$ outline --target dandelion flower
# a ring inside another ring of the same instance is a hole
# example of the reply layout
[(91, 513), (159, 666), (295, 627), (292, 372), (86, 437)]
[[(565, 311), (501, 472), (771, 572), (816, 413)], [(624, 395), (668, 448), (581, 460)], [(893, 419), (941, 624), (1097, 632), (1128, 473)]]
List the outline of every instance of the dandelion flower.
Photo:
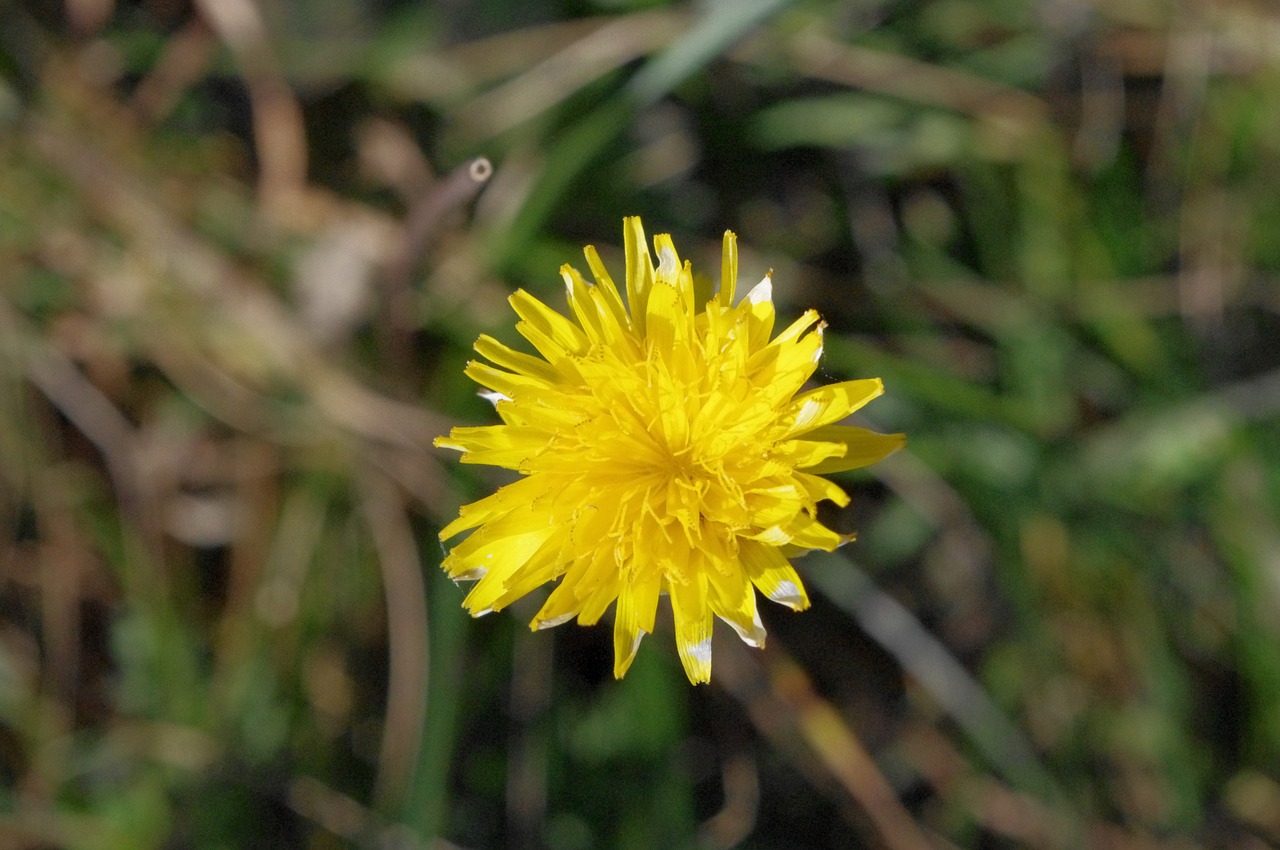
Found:
[(568, 264), (561, 268), (571, 314), (562, 316), (521, 289), (509, 299), (520, 320), (516, 328), (541, 356), (522, 353), (482, 334), (474, 349), (490, 363), (471, 361), (464, 372), (484, 388), (503, 424), (455, 428), (436, 445), (461, 451), (463, 462), (507, 467), (524, 477), (469, 505), (439, 535), (445, 540), (474, 528), (441, 565), (454, 580), (478, 580), (462, 604), (474, 617), (500, 609), (545, 583), (559, 581), (530, 625), (538, 630), (576, 618), (581, 625), (595, 624), (614, 604), (614, 675), (624, 676), (645, 633), (652, 633), (660, 594), (669, 595), (679, 656), (692, 683), (710, 680), (713, 615), (725, 620), (748, 645), (761, 646), (766, 635), (757, 610), (756, 593), (798, 611), (810, 603), (788, 556), (815, 549), (833, 550), (853, 537), (830, 530), (816, 518), (820, 500), (847, 506), (849, 495), (821, 475), (868, 466), (903, 445), (904, 438), (837, 423), (883, 392), (880, 379), (853, 380), (801, 392), (820, 360), (824, 324), (812, 309), (774, 337), (775, 314), (769, 275), (735, 304), (737, 253), (734, 233), (724, 235), (720, 290), (700, 304), (690, 262), (681, 262), (669, 234), (655, 237), (655, 267), (638, 217), (624, 219), (625, 300), (592, 246), (584, 249), (594, 285)]

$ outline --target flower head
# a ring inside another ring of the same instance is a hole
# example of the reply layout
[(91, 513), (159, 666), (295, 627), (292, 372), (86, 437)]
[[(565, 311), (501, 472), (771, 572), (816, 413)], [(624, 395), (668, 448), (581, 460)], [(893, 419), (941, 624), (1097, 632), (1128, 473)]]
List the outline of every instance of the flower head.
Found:
[(475, 616), (500, 609), (545, 583), (560, 580), (530, 625), (542, 629), (576, 618), (583, 625), (595, 624), (614, 602), (615, 677), (624, 676), (644, 635), (653, 631), (659, 594), (669, 594), (681, 662), (692, 683), (709, 681), (713, 614), (728, 622), (747, 643), (760, 647), (766, 635), (756, 608), (756, 592), (798, 611), (808, 606), (808, 597), (787, 556), (814, 549), (832, 550), (848, 540), (816, 519), (819, 500), (848, 505), (848, 494), (821, 475), (871, 465), (904, 444), (904, 437), (835, 424), (883, 392), (879, 379), (854, 380), (800, 392), (820, 361), (823, 324), (811, 309), (776, 336), (769, 275), (735, 304), (737, 253), (734, 234), (724, 236), (720, 290), (701, 304), (689, 261), (681, 262), (669, 234), (655, 237), (655, 267), (638, 217), (624, 219), (625, 300), (592, 246), (584, 249), (594, 285), (568, 264), (562, 267), (571, 318), (566, 318), (522, 290), (511, 296), (519, 332), (541, 356), (518, 352), (483, 334), (474, 349), (494, 365), (472, 360), (465, 373), (488, 391), (503, 425), (455, 428), (435, 444), (463, 452), (462, 462), (510, 467), (525, 477), (468, 506), (441, 533), (442, 540), (475, 528), (447, 557), (442, 566), (453, 579), (479, 579), (462, 604)]

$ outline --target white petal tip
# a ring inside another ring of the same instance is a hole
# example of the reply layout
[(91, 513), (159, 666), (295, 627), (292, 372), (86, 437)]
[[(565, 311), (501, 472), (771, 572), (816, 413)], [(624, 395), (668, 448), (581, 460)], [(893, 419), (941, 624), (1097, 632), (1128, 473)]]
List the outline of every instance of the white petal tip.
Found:
[(657, 274), (663, 276), (676, 274), (678, 270), (678, 261), (674, 251), (668, 246), (663, 246), (659, 253), (659, 265), (657, 269)]
[(689, 657), (700, 664), (710, 664), (712, 655), (712, 643), (710, 637), (688, 647), (686, 651)]
[(755, 286), (750, 290), (746, 297), (747, 301), (754, 305), (772, 301), (772, 289), (771, 276), (768, 274)]
[(803, 596), (795, 583), (788, 580), (782, 580), (768, 595), (772, 601), (794, 608), (803, 604)]
[(574, 618), (578, 612), (570, 612), (559, 616), (535, 621), (533, 625), (534, 630), (541, 630), (555, 627), (564, 623)]
[(511, 401), (510, 397), (501, 392), (491, 391), (482, 391), (477, 394), (495, 406), (500, 402)]
[(615, 658), (615, 678), (621, 679), (634, 660), (638, 652), (639, 647), (646, 633), (643, 629), (637, 629), (630, 646), (627, 650), (625, 657)]
[(739, 624), (730, 620), (725, 620), (735, 631), (743, 642), (754, 648), (763, 648), (766, 637), (766, 632), (757, 612), (754, 617), (751, 628), (744, 628)]

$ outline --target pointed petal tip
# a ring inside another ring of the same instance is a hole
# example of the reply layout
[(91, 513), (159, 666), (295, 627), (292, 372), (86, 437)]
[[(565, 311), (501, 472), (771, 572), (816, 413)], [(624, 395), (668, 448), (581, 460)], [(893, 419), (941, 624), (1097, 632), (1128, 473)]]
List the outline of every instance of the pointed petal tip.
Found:
[(809, 607), (809, 600), (803, 590), (794, 582), (788, 580), (784, 580), (779, 582), (768, 595), (769, 600), (783, 605), (797, 611), (803, 610)]
[(771, 271), (757, 284), (747, 293), (746, 300), (753, 305), (772, 301), (772, 290)]
[(752, 623), (748, 629), (741, 624), (725, 617), (720, 617), (732, 627), (742, 641), (751, 647), (759, 649), (764, 647), (767, 635), (766, 631), (759, 617), (759, 612), (755, 612)]
[(559, 616), (542, 619), (535, 618), (530, 624), (531, 631), (539, 631), (555, 627), (564, 623), (572, 619), (578, 615), (578, 611), (572, 611)]
[(696, 685), (709, 682), (711, 673), (712, 645), (711, 637), (707, 636), (695, 643), (683, 644), (679, 647), (679, 654), (686, 674), (691, 683)]
[(679, 270), (679, 265), (677, 257), (672, 247), (666, 244), (662, 244), (658, 250), (659, 264), (656, 270), (657, 274), (665, 276), (671, 276), (676, 274)]
[[(450, 539), (468, 527), (464, 514), (460, 511), (459, 516), (444, 527), (439, 533), (439, 540), (444, 541)], [(451, 560), (446, 560), (443, 565), (446, 571), (454, 581), (458, 580), (450, 570), (449, 565)], [(464, 506), (464, 509), (469, 506)]]
[(619, 680), (623, 678), (636, 657), (640, 644), (646, 633), (643, 629), (638, 629), (631, 642), (630, 647), (625, 647), (615, 642), (615, 654), (614, 677)]

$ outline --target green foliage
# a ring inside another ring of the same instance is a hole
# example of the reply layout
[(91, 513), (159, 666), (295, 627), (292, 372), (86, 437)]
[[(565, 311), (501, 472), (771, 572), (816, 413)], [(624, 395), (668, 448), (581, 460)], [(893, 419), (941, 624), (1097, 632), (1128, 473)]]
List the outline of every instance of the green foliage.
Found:
[[(1278, 21), (1266, 4), (941, 2), (566, 2), (242, 4), (262, 19), (198, 21), (190, 3), (0, 4), (0, 845), (20, 847), (908, 847), (892, 818), (961, 846), (1226, 848), (1280, 845), (1280, 449), (1276, 279), (1280, 274), (1280, 69), (1264, 37)], [(784, 320), (813, 305), (826, 320), (825, 376), (884, 378), (887, 393), (863, 424), (909, 434), (908, 450), (846, 483), (859, 539), (838, 556), (799, 562), (816, 604), (802, 616), (765, 608), (769, 649), (744, 651), (720, 634), (711, 688), (687, 687), (662, 616), (624, 681), (610, 679), (610, 625), (527, 633), (528, 609), (466, 620), (435, 535), (459, 506), (505, 480), (432, 450), (430, 440), (454, 423), (490, 421), (462, 370), (478, 332), (516, 343), (506, 296), (519, 286), (548, 298), (588, 243), (620, 274), (619, 223), (629, 213), (673, 234), (699, 267), (714, 269), (724, 228), (737, 231), (745, 280), (772, 270)], [(483, 155), (495, 169), (483, 188), (452, 171)]]

